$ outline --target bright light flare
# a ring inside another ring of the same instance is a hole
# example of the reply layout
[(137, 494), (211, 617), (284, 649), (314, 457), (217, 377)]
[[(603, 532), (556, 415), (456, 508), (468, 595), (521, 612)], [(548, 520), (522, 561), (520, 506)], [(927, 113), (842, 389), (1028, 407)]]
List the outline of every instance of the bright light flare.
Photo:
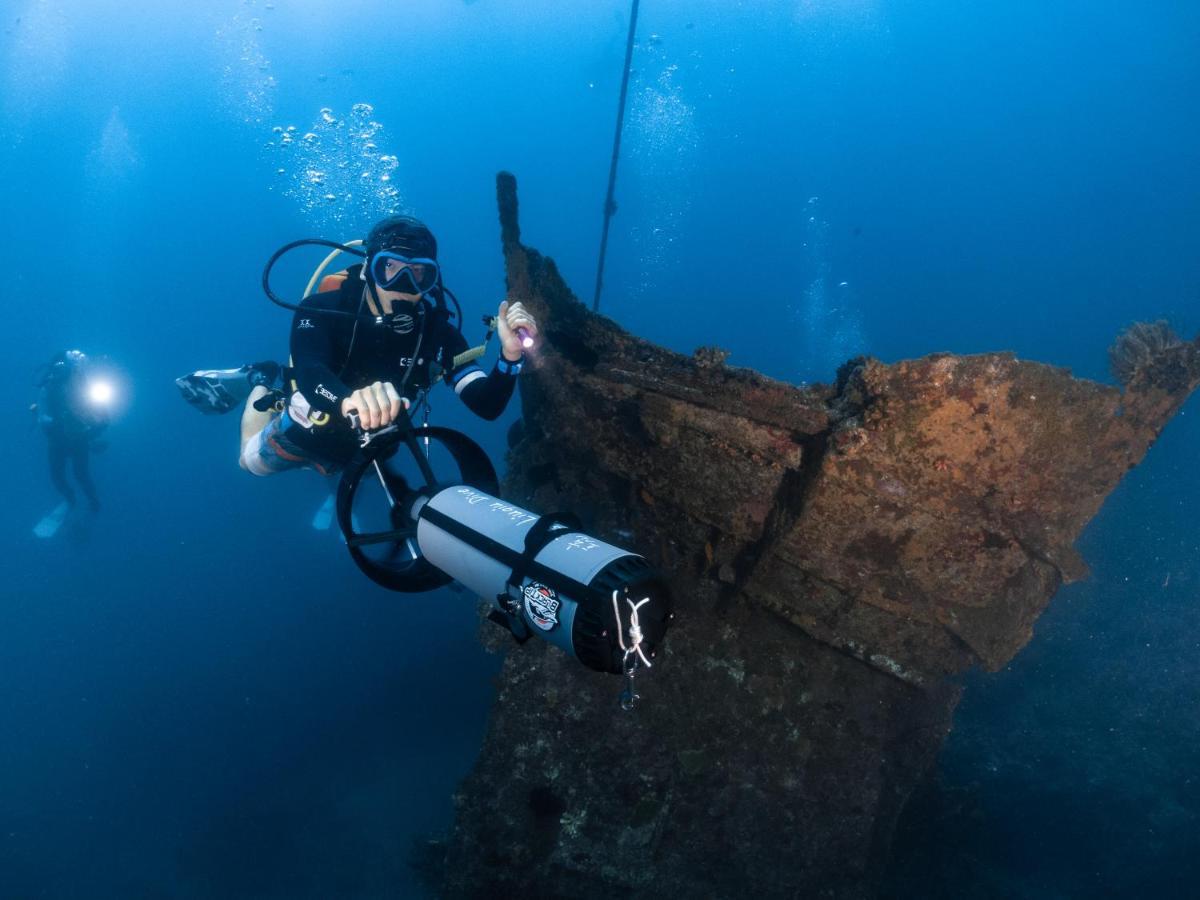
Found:
[(87, 392), (88, 400), (92, 403), (99, 406), (107, 406), (112, 403), (115, 394), (113, 386), (110, 381), (102, 380), (95, 380), (88, 385)]

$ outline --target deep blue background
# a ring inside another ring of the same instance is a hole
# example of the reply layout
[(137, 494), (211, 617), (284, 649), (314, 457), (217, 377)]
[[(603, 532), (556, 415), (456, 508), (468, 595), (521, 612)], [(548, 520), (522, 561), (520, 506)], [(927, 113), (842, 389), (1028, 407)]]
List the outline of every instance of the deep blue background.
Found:
[[(379, 153), (398, 157), (390, 185), (439, 235), (446, 272), (474, 322), (503, 295), (493, 177), (502, 167), (518, 174), (525, 241), (554, 257), (580, 296), (590, 301), (628, 9), (624, 2), (461, 0), (167, 4), (139, 0), (22, 0), (4, 6), (0, 47), (0, 191), (10, 440), (0, 443), (7, 488), (0, 529), (8, 556), (0, 598), (0, 896), (383, 896), (419, 890), (405, 862), (412, 838), (450, 823), (450, 795), (478, 751), (498, 661), (479, 648), (473, 605), (457, 595), (392, 596), (359, 577), (335, 538), (306, 527), (325, 486), (304, 473), (255, 481), (235, 466), (235, 421), (203, 418), (178, 400), (171, 379), (188, 370), (284, 354), (287, 318), (258, 293), (260, 267), (273, 248), (298, 236), (359, 237), (384, 208), (377, 166), (351, 199), (322, 200), (352, 146), (346, 125), (353, 103), (373, 104)], [(866, 351), (888, 361), (938, 351), (1005, 350), (1108, 381), (1105, 347), (1132, 320), (1166, 318), (1186, 337), (1200, 332), (1200, 62), (1200, 9), (1194, 3), (823, 0), (691, 2), (643, 2), (603, 309), (631, 330), (682, 352), (718, 343), (739, 363), (791, 381), (828, 380), (843, 357)], [(1095, 574), (1057, 597), (1031, 645), (1003, 674), (974, 678), (942, 760), (944, 783), (970, 797), (971, 829), (960, 812), (903, 824), (923, 850), (907, 860), (979, 890), (1066, 897), (1082, 886), (1120, 896), (1169, 895), (1197, 873), (1200, 605), (1197, 448), (1200, 410), (1193, 401), (1101, 511), (1080, 545)], [(128, 373), (127, 407), (95, 469), (106, 508), (84, 534), (38, 542), (29, 528), (56, 501), (45, 475), (43, 440), (25, 424), (36, 366), (67, 345), (110, 356)], [(499, 457), (505, 424), (472, 423), (447, 392), (434, 408), (438, 422), (467, 428)], [(275, 126), (318, 134), (318, 150), (281, 146)], [(285, 265), (279, 279), (298, 292), (315, 258)], [(304, 173), (316, 165), (330, 179), (317, 190)], [(322, 107), (344, 127), (322, 127)]]

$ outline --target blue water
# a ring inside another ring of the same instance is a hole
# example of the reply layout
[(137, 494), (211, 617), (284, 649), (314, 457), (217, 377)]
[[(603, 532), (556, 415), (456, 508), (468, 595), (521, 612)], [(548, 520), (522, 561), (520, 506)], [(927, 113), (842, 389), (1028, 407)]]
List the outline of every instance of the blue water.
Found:
[[(235, 421), (203, 418), (179, 401), (171, 379), (195, 367), (232, 365), (285, 353), (287, 316), (264, 301), (257, 284), (266, 256), (296, 236), (360, 237), (377, 216), (399, 209), (421, 215), (438, 233), (445, 273), (475, 322), (504, 292), (493, 184), (499, 168), (518, 175), (524, 240), (553, 257), (578, 293), (590, 301), (628, 12), (625, 2), (217, 0), (194, 7), (137, 0), (9, 0), (0, 12), (0, 190), (10, 439), (0, 443), (7, 492), (0, 528), (7, 554), (0, 617), (0, 897), (421, 897), (407, 860), (411, 842), (452, 821), (451, 794), (478, 752), (499, 662), (480, 648), (473, 605), (452, 593), (400, 598), (362, 579), (335, 538), (307, 528), (325, 485), (304, 473), (257, 481), (236, 468)], [(786, 0), (646, 3), (642, 5), (602, 309), (632, 331), (682, 352), (717, 343), (738, 363), (793, 382), (828, 380), (844, 357), (865, 352), (889, 361), (941, 351), (1011, 350), (1107, 382), (1106, 346), (1130, 321), (1165, 318), (1185, 337), (1200, 332), (1200, 62), (1200, 7), (1187, 3)], [(1000, 675), (974, 677), (940, 764), (944, 783), (970, 796), (972, 828), (906, 825), (941, 842), (917, 861), (994, 896), (1190, 896), (1197, 872), (1200, 618), (1199, 408), (1193, 400), (1111, 499), (1080, 542), (1094, 576), (1060, 593), (1029, 648)], [(55, 504), (39, 435), (25, 424), (37, 366), (68, 345), (109, 356), (128, 376), (122, 414), (93, 467), (105, 507), (90, 530), (38, 542), (30, 527)], [(466, 429), (500, 459), (506, 424), (475, 421), (445, 392), (434, 408), (438, 422)], [(298, 293), (316, 258), (281, 265), (278, 279)]]

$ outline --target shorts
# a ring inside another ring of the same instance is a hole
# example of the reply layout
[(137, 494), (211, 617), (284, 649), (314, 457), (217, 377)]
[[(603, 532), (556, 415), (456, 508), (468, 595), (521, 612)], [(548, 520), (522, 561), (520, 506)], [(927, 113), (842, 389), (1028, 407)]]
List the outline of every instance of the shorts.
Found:
[(255, 475), (264, 476), (294, 469), (311, 468), (323, 475), (333, 474), (341, 468), (341, 464), (315, 455), (310, 451), (300, 447), (287, 437), (287, 430), (294, 425), (286, 411), (271, 419), (265, 427), (248, 441), (242, 453), (242, 461), (246, 469)]

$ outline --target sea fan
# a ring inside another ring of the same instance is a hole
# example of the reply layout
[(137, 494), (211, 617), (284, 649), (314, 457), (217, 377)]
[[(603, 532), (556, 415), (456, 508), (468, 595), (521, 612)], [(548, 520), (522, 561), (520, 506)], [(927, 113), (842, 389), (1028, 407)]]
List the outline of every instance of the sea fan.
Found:
[(1119, 336), (1109, 351), (1110, 368), (1122, 385), (1128, 385), (1138, 372), (1166, 350), (1179, 346), (1183, 343), (1164, 320), (1160, 320), (1153, 323), (1137, 322)]

